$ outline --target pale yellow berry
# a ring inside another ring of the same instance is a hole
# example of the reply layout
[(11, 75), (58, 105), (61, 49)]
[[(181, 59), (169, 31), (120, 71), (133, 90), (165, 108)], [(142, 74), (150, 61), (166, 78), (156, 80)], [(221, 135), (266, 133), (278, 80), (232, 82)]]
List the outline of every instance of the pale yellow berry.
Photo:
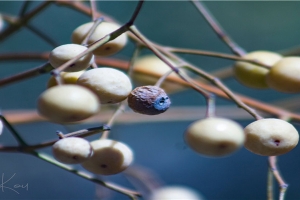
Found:
[(39, 114), (51, 121), (61, 123), (74, 122), (86, 119), (92, 116), (98, 112), (100, 105), (97, 96), (89, 90), (81, 86), (75, 85), (60, 85), (49, 88), (39, 96), (37, 107)]
[[(72, 59), (78, 55), (88, 49), (87, 48), (87, 47), (81, 45), (75, 44), (67, 44), (59, 46), (52, 50), (49, 56), (49, 61), (52, 66), (52, 67), (57, 68), (61, 66), (63, 64)], [(93, 61), (94, 57), (92, 53), (89, 53), (79, 59), (74, 63), (64, 70), (64, 71), (69, 72), (75, 72), (83, 70), (89, 67)]]
[(81, 164), (87, 170), (93, 173), (98, 174), (107, 175), (111, 175), (119, 173), (126, 169), (133, 161), (133, 152), (128, 146), (123, 143), (117, 141), (106, 139), (102, 139), (91, 142), (91, 145), (93, 149), (93, 155), (86, 161)]
[(190, 188), (183, 186), (167, 186), (156, 189), (152, 192), (148, 200), (201, 200), (203, 199), (202, 195), (201, 195), (194, 190)]
[(225, 156), (234, 152), (241, 148), (244, 142), (245, 138), (244, 132), (242, 127), (237, 123), (229, 119), (221, 118), (210, 117), (205, 119), (196, 121), (189, 126), (185, 132), (185, 139), (189, 147), (198, 153), (207, 156)]
[[(267, 83), (266, 82), (266, 76), (269, 71), (269, 70), (260, 66), (246, 62), (245, 62), (240, 61), (236, 62), (233, 69), (234, 69), (234, 73), (237, 80), (246, 86), (254, 88), (261, 89), (267, 88), (269, 87)], [(273, 52), (265, 51), (255, 51), (247, 54), (242, 57), (245, 58), (255, 60), (265, 64), (271, 66), (280, 60), (282, 57), (281, 55)]]
[(294, 126), (287, 122), (286, 121), (274, 118), (266, 118), (268, 119), (263, 119), (253, 122), (247, 126), (246, 126), (244, 130), (246, 135), (245, 148), (254, 153), (259, 155), (268, 156), (275, 156), (279, 155), (284, 154), (290, 151), (298, 144), (299, 136), (297, 131)]
[(92, 69), (87, 71), (80, 76), (77, 82), (78, 84), (90, 89), (99, 97), (101, 104), (105, 104), (118, 103), (126, 99), (130, 93), (132, 89), (132, 85), (130, 80), (128, 76), (124, 73), (118, 70), (111, 68), (104, 67), (102, 68)]
[(285, 57), (275, 64), (273, 66), (268, 74), (266, 79), (269, 86), (273, 89), (282, 92), (292, 93), (296, 93), (300, 92), (300, 57)]
[[(159, 78), (160, 77), (171, 70), (171, 69), (167, 64), (160, 60), (157, 56), (153, 55), (149, 55), (138, 58), (134, 64), (132, 76), (133, 81), (139, 86), (150, 85), (155, 85)], [(175, 82), (169, 81), (166, 79), (161, 86), (164, 90), (168, 93), (179, 91), (185, 88), (184, 86)], [(180, 79), (180, 77), (174, 72), (173, 72), (167, 77), (171, 78)], [(174, 62), (173, 62), (168, 59), (168, 61), (170, 61), (174, 66)]]
[[(127, 42), (127, 37), (126, 33), (124, 33), (119, 36), (113, 40), (99, 47), (93, 51), (94, 54), (98, 56), (108, 56), (116, 53), (123, 49)], [(88, 45), (89, 44), (93, 43), (107, 35), (113, 32), (121, 27), (120, 25), (110, 22), (101, 22), (97, 27), (94, 32), (91, 36), (88, 41)], [(75, 29), (72, 34), (72, 42), (74, 43), (81, 44), (84, 39), (87, 35), (94, 23), (93, 22), (89, 22), (89, 23), (84, 24)]]
[[(63, 84), (76, 84), (78, 79), (85, 71), (80, 71), (76, 72), (61, 72), (60, 75), (62, 79)], [(48, 81), (47, 85), (47, 89), (48, 88), (58, 85), (56, 79), (55, 80), (54, 76), (51, 76)]]
[(93, 151), (89, 141), (86, 140), (82, 138), (74, 137), (68, 137), (59, 140), (52, 146), (52, 150), (54, 158), (59, 161), (66, 164), (78, 164), (83, 162), (88, 159), (92, 155)]

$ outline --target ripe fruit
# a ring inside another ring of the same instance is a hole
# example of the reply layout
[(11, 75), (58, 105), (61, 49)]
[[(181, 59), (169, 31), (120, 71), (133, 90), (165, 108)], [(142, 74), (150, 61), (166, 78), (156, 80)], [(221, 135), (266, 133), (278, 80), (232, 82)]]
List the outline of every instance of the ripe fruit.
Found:
[(39, 114), (45, 117), (51, 121), (59, 123), (74, 122), (86, 119), (97, 113), (100, 107), (100, 105), (97, 96), (87, 89), (83, 87), (76, 85), (59, 85), (50, 88), (41, 94), (39, 98), (37, 107)]
[(92, 154), (93, 152), (92, 148), (90, 144), (87, 140), (81, 138), (75, 137), (67, 137), (69, 138), (64, 138), (59, 140), (52, 146), (52, 150), (54, 158), (59, 161), (66, 164), (76, 164), (81, 163), (88, 159)]
[(155, 86), (143, 86), (135, 88), (129, 95), (128, 98), (128, 106), (134, 111), (138, 113), (150, 115), (155, 115), (160, 114), (164, 112), (169, 108), (171, 103), (170, 99), (163, 89), (160, 88)]
[(253, 122), (247, 126), (244, 130), (246, 135), (245, 148), (254, 153), (259, 155), (268, 156), (275, 156), (283, 154), (288, 152), (294, 148), (298, 144), (299, 136), (297, 130), (289, 123), (283, 120), (272, 118), (263, 119)]
[[(157, 57), (157, 56), (152, 55), (148, 55), (138, 59), (134, 64), (132, 76), (132, 80), (136, 82), (138, 86), (149, 85), (155, 85), (159, 78), (146, 74), (148, 73), (157, 75), (159, 77), (163, 76), (166, 73), (171, 70), (171, 68)], [(184, 89), (185, 87), (175, 82), (168, 81), (167, 80), (162, 83), (161, 88), (163, 88), (167, 93), (174, 92)], [(178, 75), (174, 72), (167, 77), (180, 79)], [(174, 64), (171, 60), (170, 63)]]
[(118, 103), (122, 101), (127, 98), (132, 89), (132, 85), (130, 80), (128, 76), (122, 72), (118, 70), (111, 68), (104, 67), (102, 68), (92, 69), (87, 71), (81, 75), (77, 81), (78, 84), (90, 89), (99, 97), (101, 104)]
[[(126, 45), (127, 41), (127, 36), (125, 32), (118, 37), (111, 41), (99, 47), (93, 51), (94, 54), (98, 56), (108, 56), (116, 53), (119, 51)], [(94, 32), (91, 36), (88, 41), (88, 45), (89, 44), (93, 43), (107, 35), (113, 32), (121, 27), (120, 25), (114, 23), (108, 22), (101, 22), (97, 27)], [(74, 43), (81, 44), (84, 39), (93, 25), (94, 24), (93, 22), (89, 22), (78, 27), (73, 31), (72, 36), (72, 42)]]
[[(267, 74), (269, 70), (260, 66), (246, 62), (245, 62), (240, 61), (236, 62), (233, 69), (235, 75), (239, 82), (240, 82), (246, 86), (254, 88), (261, 89), (267, 88), (269, 87), (265, 79)], [(282, 57), (281, 55), (273, 52), (263, 51), (254, 51), (243, 56), (243, 58), (251, 59), (259, 61), (263, 63), (271, 66), (281, 59)]]
[(93, 155), (86, 161), (81, 164), (87, 170), (93, 173), (98, 174), (107, 175), (111, 175), (119, 173), (126, 169), (133, 161), (133, 153), (131, 149), (123, 143), (117, 141), (106, 139), (100, 139), (90, 143), (93, 149)]
[(150, 196), (149, 200), (199, 200), (203, 199), (197, 192), (192, 189), (189, 188), (184, 186), (164, 186), (166, 187), (159, 188), (153, 191), (151, 195)]
[(245, 138), (244, 132), (242, 127), (237, 123), (229, 119), (221, 118), (210, 117), (205, 119), (196, 121), (189, 126), (185, 132), (185, 139), (188, 145), (195, 151), (200, 154), (207, 156), (225, 156), (232, 153), (237, 150), (243, 145)]
[(271, 69), (266, 78), (267, 83), (271, 88), (282, 92), (295, 93), (300, 92), (300, 57), (285, 57), (276, 63)]
[[(79, 71), (77, 72), (61, 72), (60, 75), (62, 79), (64, 85), (65, 84), (76, 84), (78, 79), (85, 71)], [(53, 77), (55, 76), (51, 76), (47, 84), (47, 88), (48, 88), (58, 85), (55, 78)]]
[[(55, 68), (57, 68), (68, 61), (75, 57), (84, 51), (87, 50), (87, 47), (81, 45), (75, 44), (67, 44), (59, 46), (52, 50), (49, 56), (49, 61), (51, 65)], [(73, 64), (68, 67), (63, 71), (70, 72), (74, 72), (83, 70), (89, 67), (94, 60), (94, 57), (92, 53), (89, 53), (82, 57)]]

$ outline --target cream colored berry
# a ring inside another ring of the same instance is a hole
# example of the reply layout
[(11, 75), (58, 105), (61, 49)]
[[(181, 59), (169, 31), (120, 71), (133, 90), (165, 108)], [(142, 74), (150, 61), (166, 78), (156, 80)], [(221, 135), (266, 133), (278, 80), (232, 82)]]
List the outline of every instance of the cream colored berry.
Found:
[(300, 92), (300, 57), (285, 57), (275, 64), (274, 65), (271, 69), (266, 78), (268, 85), (273, 89), (281, 92), (294, 93)]
[(246, 135), (245, 148), (254, 153), (259, 155), (268, 156), (275, 156), (279, 155), (284, 154), (290, 151), (298, 144), (299, 136), (297, 131), (294, 126), (287, 122), (286, 121), (274, 118), (269, 118), (267, 119), (263, 119), (253, 122), (247, 126), (244, 130)]
[[(60, 75), (62, 79), (63, 84), (76, 84), (78, 79), (85, 71), (83, 70), (84, 71), (72, 72), (61, 72)], [(48, 79), (47, 88), (48, 88), (58, 85), (55, 78), (53, 77), (55, 76), (51, 76), (49, 80)]]
[[(134, 64), (132, 76), (133, 81), (139, 86), (150, 85), (155, 85), (159, 78), (160, 77), (171, 70), (171, 69), (167, 64), (160, 60), (157, 56), (153, 55), (148, 55), (142, 57), (138, 59), (137, 60)], [(175, 83), (177, 82), (168, 81), (168, 79), (165, 80), (161, 86), (167, 93), (174, 92), (184, 89), (185, 87), (180, 84)], [(180, 79), (178, 75), (174, 72), (173, 72), (167, 77), (171, 78)], [(173, 65), (175, 63), (169, 60)]]
[[(266, 82), (266, 76), (269, 71), (268, 69), (261, 67), (257, 65), (246, 62), (239, 61), (235, 63), (234, 68), (234, 73), (237, 80), (246, 86), (254, 88), (261, 89), (267, 88), (269, 87), (267, 83)], [(281, 55), (273, 52), (265, 51), (254, 51), (243, 56), (243, 58), (251, 59), (256, 60), (263, 63), (268, 65), (271, 66), (273, 65), (281, 59), (283, 59)]]
[(74, 137), (68, 137), (59, 140), (52, 146), (52, 150), (54, 158), (59, 161), (66, 164), (78, 164), (83, 162), (88, 159), (92, 155), (93, 151), (89, 141), (86, 140), (82, 138)]
[(229, 119), (221, 118), (210, 117), (205, 119), (196, 121), (189, 126), (185, 132), (185, 139), (190, 148), (191, 148), (198, 153), (207, 156), (225, 156), (234, 152), (238, 150), (243, 145), (245, 138), (244, 132), (242, 127), (237, 123)]
[[(111, 41), (99, 47), (93, 51), (94, 54), (98, 56), (108, 56), (116, 53), (123, 49), (127, 42), (127, 36), (125, 32), (118, 37)], [(94, 32), (91, 36), (88, 41), (88, 45), (89, 44), (93, 43), (107, 35), (113, 32), (121, 27), (120, 25), (114, 23), (108, 22), (101, 22), (97, 27)], [(84, 39), (93, 25), (93, 21), (88, 23), (84, 24), (75, 29), (72, 34), (72, 42), (74, 43), (81, 44)]]
[(183, 186), (166, 186), (157, 189), (152, 192), (148, 200), (201, 200), (204, 198), (194, 190), (190, 188)]
[(60, 85), (49, 88), (39, 96), (37, 107), (39, 114), (51, 121), (61, 123), (74, 122), (86, 119), (97, 113), (100, 107), (100, 105), (97, 96), (89, 90), (81, 86), (75, 85)]
[(87, 71), (80, 76), (77, 82), (78, 84), (88, 88), (91, 90), (99, 97), (101, 104), (119, 103), (127, 98), (132, 89), (132, 85), (130, 80), (128, 76), (124, 73), (118, 70), (111, 68), (104, 67), (102, 68), (92, 69)]
[(106, 139), (102, 139), (91, 142), (91, 145), (93, 149), (93, 155), (86, 161), (82, 165), (85, 169), (93, 173), (98, 174), (107, 175), (111, 175), (119, 173), (126, 169), (133, 161), (133, 152), (128, 146), (123, 143), (117, 141)]
[[(52, 50), (49, 56), (49, 61), (51, 65), (55, 68), (57, 68), (68, 61), (72, 59), (84, 51), (87, 50), (87, 47), (81, 45), (75, 44), (67, 44), (59, 46)], [(94, 57), (92, 53), (88, 53), (88, 54), (82, 57), (74, 63), (64, 70), (64, 71), (69, 72), (75, 72), (83, 70), (89, 67), (93, 61)]]

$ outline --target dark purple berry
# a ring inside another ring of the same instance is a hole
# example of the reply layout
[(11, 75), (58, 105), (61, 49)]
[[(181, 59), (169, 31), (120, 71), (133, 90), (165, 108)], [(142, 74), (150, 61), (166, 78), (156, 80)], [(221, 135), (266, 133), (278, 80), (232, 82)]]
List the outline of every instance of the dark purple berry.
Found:
[(128, 104), (130, 108), (134, 111), (138, 113), (150, 115), (156, 115), (164, 112), (169, 108), (171, 103), (170, 99), (163, 89), (160, 88), (155, 86), (143, 86), (135, 88), (129, 95), (128, 98)]

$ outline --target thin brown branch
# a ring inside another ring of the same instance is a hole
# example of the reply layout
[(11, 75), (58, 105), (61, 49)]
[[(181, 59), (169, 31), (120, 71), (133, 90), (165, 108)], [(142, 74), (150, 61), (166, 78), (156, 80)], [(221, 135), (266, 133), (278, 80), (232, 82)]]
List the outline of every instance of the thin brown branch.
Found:
[(104, 186), (115, 191), (123, 194), (131, 198), (134, 198), (141, 195), (136, 191), (134, 191), (112, 183), (100, 180), (96, 176), (86, 172), (79, 170), (77, 170), (71, 166), (65, 165), (55, 160), (46, 154), (45, 153), (37, 152), (33, 152), (32, 155), (41, 159), (45, 161), (70, 172), (77, 175), (90, 181)]
[(236, 56), (228, 54), (220, 53), (216, 52), (197, 50), (193, 49), (189, 49), (170, 47), (162, 47), (167, 51), (168, 51), (176, 53), (184, 53), (189, 54), (202, 55), (212, 57), (227, 59), (231, 60), (248, 62), (253, 64), (258, 65), (265, 68), (269, 69), (273, 66), (267, 65), (265, 64), (256, 60), (251, 59), (243, 58), (239, 56)]
[(94, 21), (97, 19), (97, 4), (95, 0), (90, 0), (91, 14), (93, 22)]
[(197, 0), (191, 0), (191, 2), (195, 5), (198, 10), (203, 16), (208, 23), (213, 29), (219, 38), (225, 43), (226, 43), (234, 54), (241, 56), (247, 53), (231, 39), (214, 17), (210, 14), (209, 10), (205, 7), (203, 3)]
[(284, 198), (286, 191), (288, 187), (288, 186), (287, 182), (286, 184), (282, 177), (279, 171), (276, 163), (277, 161), (277, 157), (275, 156), (270, 156), (269, 158), (269, 162), (270, 170), (272, 170), (273, 174), (279, 185), (280, 190), (279, 199), (280, 200), (284, 200)]
[[(126, 100), (124, 100), (124, 101), (120, 103), (120, 104), (113, 114), (111, 118), (110, 116), (109, 122), (108, 120), (107, 125), (110, 127), (112, 127), (112, 126), (116, 120), (118, 116), (120, 116), (123, 112), (124, 114), (124, 112), (126, 108)], [(100, 139), (107, 139), (109, 135), (109, 130), (105, 131), (104, 131)]]
[(22, 27), (27, 24), (30, 20), (42, 11), (52, 3), (52, 1), (44, 1), (38, 6), (34, 9), (17, 20), (14, 24), (10, 24), (2, 33), (1, 31), (0, 37), (0, 41), (4, 40), (5, 39), (13, 33), (17, 31)]
[(49, 63), (46, 63), (36, 68), (31, 69), (27, 71), (23, 72), (20, 73), (12, 76), (10, 76), (6, 78), (2, 78), (0, 81), (0, 87), (5, 86), (9, 84), (13, 83), (29, 78), (42, 74), (50, 72), (53, 68)]

